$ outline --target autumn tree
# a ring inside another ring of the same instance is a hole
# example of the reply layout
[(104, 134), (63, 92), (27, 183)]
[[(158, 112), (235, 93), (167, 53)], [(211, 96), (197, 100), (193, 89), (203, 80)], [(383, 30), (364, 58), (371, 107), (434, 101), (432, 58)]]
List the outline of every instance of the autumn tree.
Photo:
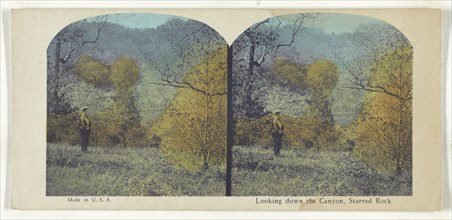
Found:
[(296, 92), (302, 94), (307, 90), (306, 81), (306, 77), (308, 69), (308, 65), (303, 64), (295, 62), (289, 59), (277, 58), (273, 64), (273, 69), (276, 74), (277, 78), (274, 82), (284, 87), (287, 87)]
[(112, 83), (110, 79), (111, 73), (111, 65), (104, 64), (104, 61), (85, 54), (79, 57), (75, 62), (71, 69), (67, 70), (67, 74), (65, 74), (65, 78), (70, 82), (65, 85), (60, 85), (61, 90), (65, 92), (65, 96), (70, 103), (71, 107), (75, 110), (79, 109), (84, 106), (89, 106), (88, 112), (92, 114), (99, 111), (111, 105), (114, 101), (115, 94)]
[(307, 111), (303, 114), (302, 118), (305, 125), (305, 136), (303, 138), (309, 141), (319, 149), (334, 142), (337, 135), (335, 132), (333, 115), (331, 110), (332, 104), (332, 91), (335, 87), (338, 81), (339, 75), (339, 71), (337, 65), (331, 61), (322, 59), (323, 60), (318, 60), (311, 64), (309, 66), (306, 76), (305, 84), (308, 89), (310, 97), (308, 101), (308, 106)]
[[(295, 112), (289, 109), (299, 109), (304, 111), (297, 113), (295, 118), (289, 120), (303, 124), (298, 131), (290, 131), (298, 134), (289, 134), (292, 140), (298, 139), (298, 141), (304, 140), (304, 142), (314, 145), (319, 149), (323, 146), (333, 143), (337, 134), (334, 127), (334, 120), (332, 112), (332, 92), (338, 82), (339, 76), (339, 71), (338, 67), (334, 62), (324, 59), (317, 60), (311, 64), (306, 65), (298, 63), (285, 59), (277, 59), (274, 63), (273, 68), (277, 76), (281, 78), (278, 82), (286, 87), (288, 87), (300, 97), (307, 97), (303, 99), (299, 98), (300, 102), (293, 98), (288, 100), (289, 96), (278, 98), (288, 102), (281, 105), (283, 109), (288, 108), (285, 112)], [(292, 105), (296, 102), (296, 106)], [(298, 143), (290, 143), (298, 145)], [(291, 125), (298, 127), (298, 125)]]
[(212, 165), (225, 161), (226, 143), (226, 75), (227, 68), (225, 59), (226, 53), (226, 47), (224, 47), (210, 56), (206, 57), (185, 76), (183, 80), (190, 83), (191, 87), (187, 88), (181, 87), (177, 90), (176, 95), (169, 107), (163, 115), (160, 124), (162, 140), (161, 146), (165, 156), (175, 163), (189, 169), (207, 169)]
[(363, 104), (363, 99), (365, 91), (362, 88), (357, 90), (359, 84), (364, 84), (367, 80), (373, 67), (378, 60), (388, 51), (401, 47), (407, 43), (402, 33), (390, 24), (383, 22), (376, 22), (367, 24), (359, 25), (353, 33), (345, 33), (337, 36), (332, 35), (326, 40), (328, 49), (324, 57), (334, 61), (338, 66), (342, 73), (337, 85), (333, 93), (333, 98), (336, 100), (333, 106), (333, 111), (336, 115), (337, 122), (345, 125), (349, 125), (353, 123), (357, 114), (359, 113)]
[(356, 148), (355, 155), (381, 171), (392, 171), (399, 174), (404, 170), (411, 170), (412, 130), (411, 122), (412, 118), (411, 108), (412, 96), (412, 46), (406, 37), (398, 29), (388, 24), (383, 25), (368, 25), (359, 27), (354, 35), (354, 44), (360, 48), (358, 57), (346, 63), (342, 63), (342, 67), (349, 77), (347, 83), (343, 87), (351, 91), (358, 91), (364, 94), (364, 101), (363, 101), (351, 133), (352, 138), (356, 140)]
[(306, 76), (306, 85), (312, 96), (311, 101), (313, 103), (313, 107), (318, 110), (322, 117), (332, 120), (331, 111), (331, 93), (334, 88), (335, 87), (339, 77), (339, 71), (337, 65), (331, 61), (322, 59), (310, 64)]
[(134, 140), (129, 136), (132, 136), (131, 131), (139, 128), (140, 118), (139, 112), (137, 110), (135, 104), (134, 93), (139, 75), (139, 68), (135, 61), (130, 56), (124, 56), (115, 61), (111, 67), (111, 73), (110, 80), (111, 80), (116, 94), (115, 103), (113, 106), (114, 117), (119, 119), (119, 122), (114, 125), (119, 127), (118, 133), (120, 140), (124, 147), (128, 146), (130, 142)]
[[(324, 59), (318, 60), (310, 64), (301, 64), (288, 59), (279, 58), (274, 61), (273, 70), (275, 79), (271, 79), (275, 84), (272, 88), (277, 94), (270, 92), (266, 99), (268, 107), (276, 104), (282, 112), (282, 116), (286, 124), (285, 140), (289, 146), (295, 148), (304, 146), (309, 147), (316, 146), (319, 151), (321, 145), (322, 147), (333, 145), (338, 136), (333, 118), (332, 109), (332, 91), (335, 88), (339, 78), (339, 71), (337, 66), (334, 62)], [(241, 121), (236, 128), (239, 134), (244, 133)], [(265, 133), (268, 129), (263, 130)]]
[(100, 60), (98, 60), (92, 57), (87, 55), (82, 55), (84, 56), (79, 57), (72, 69), (76, 75), (77, 75), (83, 80), (88, 83), (95, 85), (97, 87), (104, 88), (110, 86), (111, 84), (110, 76), (111, 74), (109, 67)]
[(411, 169), (412, 151), (412, 65), (413, 53), (411, 47), (403, 47), (393, 51), (391, 51), (384, 55), (373, 67), (367, 81), (356, 85), (358, 89), (362, 89), (366, 91), (365, 103), (356, 123), (355, 132), (358, 134), (356, 155), (377, 169), (396, 172), (398, 174), (405, 170)]
[(163, 114), (153, 127), (161, 138), (161, 149), (165, 156), (175, 163), (189, 169), (206, 169), (210, 166), (225, 160), (226, 140), (226, 81), (227, 73), (226, 58), (227, 45), (222, 37), (214, 30), (202, 23), (192, 20), (184, 21), (180, 19), (171, 19), (166, 24), (159, 26), (156, 30), (161, 41), (157, 43), (154, 50), (150, 53), (143, 49), (143, 54), (148, 57), (148, 64), (155, 72), (156, 80), (149, 83), (149, 86), (170, 87), (176, 89), (176, 94)]
[[(140, 115), (136, 108), (134, 95), (139, 76), (139, 68), (134, 59), (128, 56), (125, 56), (118, 59), (110, 66), (90, 56), (82, 55), (76, 62), (73, 67), (73, 72), (84, 82), (88, 83), (105, 90), (107, 95), (99, 96), (101, 98), (112, 98), (113, 100), (110, 104), (99, 110), (92, 116), (92, 120), (96, 122), (93, 128), (93, 135), (98, 145), (122, 145), (123, 147), (132, 146), (145, 146), (147, 141), (146, 130), (140, 123)], [(89, 101), (88, 93), (84, 98)], [(89, 103), (94, 107), (95, 103)]]

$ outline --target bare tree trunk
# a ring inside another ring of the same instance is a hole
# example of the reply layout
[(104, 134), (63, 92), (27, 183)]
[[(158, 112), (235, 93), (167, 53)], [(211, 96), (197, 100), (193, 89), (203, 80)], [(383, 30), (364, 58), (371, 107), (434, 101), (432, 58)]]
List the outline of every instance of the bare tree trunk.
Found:
[[(205, 96), (206, 103), (205, 104), (205, 118), (206, 116), (204, 127), (204, 136), (202, 152), (203, 156), (203, 169), (206, 170), (209, 168), (208, 159), (209, 161), (208, 154), (208, 145), (210, 144), (208, 139), (209, 127), (210, 119), (209, 121), (209, 116), (210, 100), (211, 96), (207, 94)], [(209, 66), (207, 61), (206, 76), (207, 80), (209, 77)], [(210, 90), (210, 86), (209, 83), (210, 81), (209, 80), (206, 84), (206, 90), (209, 94)]]
[(399, 175), (402, 173), (402, 169), (401, 164), (399, 159), (397, 159), (396, 162), (396, 174)]
[(246, 112), (246, 116), (250, 118), (254, 116), (253, 115), (254, 111), (252, 110), (253, 106), (252, 99), (252, 95), (253, 87), (252, 87), (254, 79), (254, 58), (256, 46), (253, 42), (249, 50), (248, 76), (246, 85), (245, 94), (245, 103), (246, 109), (248, 109)]
[(55, 69), (54, 69), (56, 76), (59, 74), (60, 68), (60, 63), (61, 47), (61, 41), (59, 40), (57, 40), (55, 48)]
[[(59, 106), (61, 101), (58, 95), (58, 92), (60, 84), (59, 82), (60, 76), (60, 60), (59, 60), (61, 53), (61, 41), (59, 40), (57, 40), (55, 48), (55, 52), (54, 69), (53, 68), (54, 76), (53, 81), (52, 83), (54, 87), (54, 89), (51, 94), (52, 94), (51, 100), (53, 100), (56, 102), (52, 105), (56, 106)], [(59, 109), (57, 107), (57, 114)], [(55, 111), (55, 109), (52, 110)]]
[(209, 127), (208, 129), (209, 121), (209, 96), (206, 96), (205, 116), (206, 118), (206, 119), (204, 127), (204, 136), (203, 145), (201, 150), (203, 155), (203, 169), (206, 170), (209, 168), (208, 161), (207, 145), (209, 144), (208, 141), (208, 137)]
[[(403, 106), (404, 102), (402, 98), (398, 98), (399, 104), (399, 111), (398, 132), (398, 136), (396, 152), (397, 159), (396, 164), (396, 175), (400, 175), (402, 170), (401, 163), (402, 157), (401, 159), (402, 146), (402, 142), (403, 124)], [(403, 54), (403, 48), (402, 50), (402, 57), (400, 60), (399, 82), (399, 97), (403, 97), (403, 61), (404, 63)]]
[(203, 156), (203, 169), (206, 170), (209, 168), (207, 157), (206, 153), (204, 151)]

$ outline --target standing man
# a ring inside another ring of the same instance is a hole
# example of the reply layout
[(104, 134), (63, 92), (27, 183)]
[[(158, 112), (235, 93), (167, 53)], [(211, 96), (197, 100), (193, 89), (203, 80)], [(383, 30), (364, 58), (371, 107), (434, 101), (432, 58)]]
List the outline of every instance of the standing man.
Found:
[(89, 144), (89, 139), (91, 128), (91, 123), (86, 113), (87, 107), (83, 107), (82, 110), (80, 117), (78, 121), (78, 125), (77, 125), (79, 129), (81, 138), (81, 144), (82, 152), (87, 152), (88, 142)]
[(271, 132), (274, 140), (274, 154), (279, 156), (281, 147), (283, 134), (284, 132), (284, 126), (280, 118), (280, 111), (275, 111), (273, 115), (273, 120), (271, 128)]

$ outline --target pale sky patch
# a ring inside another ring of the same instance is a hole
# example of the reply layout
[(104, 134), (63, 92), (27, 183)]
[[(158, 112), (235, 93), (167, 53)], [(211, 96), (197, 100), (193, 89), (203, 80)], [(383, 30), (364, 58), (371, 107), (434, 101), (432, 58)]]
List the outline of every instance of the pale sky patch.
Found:
[(351, 33), (355, 31), (358, 26), (365, 24), (380, 23), (384, 23), (384, 21), (374, 18), (366, 16), (347, 14), (324, 13), (318, 18), (310, 24), (313, 27), (320, 29), (327, 33), (341, 34), (344, 33)]
[(108, 15), (108, 22), (125, 26), (125, 27), (132, 28), (142, 29), (149, 28), (155, 28), (165, 23), (169, 20), (174, 18), (178, 18), (186, 21), (186, 18), (171, 15), (157, 14), (134, 13), (125, 13), (123, 14), (112, 14)]
[[(312, 21), (307, 22), (306, 25), (323, 30), (324, 32), (329, 33), (339, 34), (346, 33), (350, 33), (354, 32), (356, 28), (360, 25), (364, 24), (379, 23), (383, 23), (384, 21), (371, 17), (358, 15), (348, 14), (326, 13), (321, 13), (321, 16)], [(129, 28), (136, 28), (140, 29), (149, 28), (155, 28), (171, 19), (176, 18), (187, 20), (187, 18), (177, 16), (160, 14), (131, 13), (126, 13), (122, 14), (114, 14), (108, 15), (108, 21), (112, 23), (119, 24)], [(282, 17), (290, 20), (293, 15), (282, 16)]]

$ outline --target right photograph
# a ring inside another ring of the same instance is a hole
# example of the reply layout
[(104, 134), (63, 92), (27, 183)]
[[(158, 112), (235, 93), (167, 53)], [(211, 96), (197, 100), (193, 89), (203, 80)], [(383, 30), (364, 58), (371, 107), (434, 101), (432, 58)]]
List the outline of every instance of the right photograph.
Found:
[(412, 96), (413, 48), (410, 42), (399, 29), (384, 21), (370, 17), (350, 14), (320, 13), (304, 13), (272, 17), (255, 24), (242, 33), (232, 44), (232, 91), (229, 111), (232, 134), (233, 173), (232, 190), (235, 196), (412, 196)]

